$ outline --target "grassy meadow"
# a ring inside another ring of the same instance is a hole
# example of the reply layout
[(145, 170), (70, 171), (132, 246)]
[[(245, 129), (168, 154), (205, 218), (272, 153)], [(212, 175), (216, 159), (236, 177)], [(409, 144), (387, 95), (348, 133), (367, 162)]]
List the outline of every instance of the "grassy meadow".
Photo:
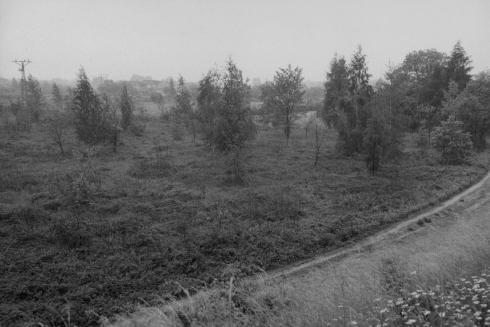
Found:
[(321, 151), (318, 165), (314, 168), (315, 142), (313, 133), (298, 127), (294, 131), (288, 147), (280, 130), (260, 128), (255, 139), (244, 150), (245, 184), (234, 185), (227, 159), (198, 140), (194, 144), (189, 134), (170, 126), (169, 122), (146, 117), (143, 135), (123, 134), (116, 154), (109, 145), (90, 148), (78, 143), (74, 135), (68, 135), (67, 155), (61, 156), (54, 145), (50, 145), (45, 132), (37, 126), (29, 133), (3, 134), (0, 141), (0, 325), (30, 324), (96, 326), (101, 318), (131, 312), (137, 304), (155, 304), (181, 298), (205, 288), (220, 285), (228, 280), (278, 268), (347, 245), (448, 197), (477, 181), (488, 169), (487, 153), (475, 154), (466, 165), (444, 167), (430, 149), (423, 151), (417, 148), (412, 135), (407, 134), (400, 157), (386, 164), (374, 177), (368, 173), (362, 157), (344, 157), (335, 152), (336, 132), (328, 129), (321, 132)]
[(488, 178), (482, 188), (466, 196), (442, 211), (426, 216), (422, 222), (413, 222), (404, 228), (353, 254), (284, 278), (269, 279), (267, 273), (253, 280), (233, 281), (219, 289), (209, 289), (187, 299), (153, 307), (143, 306), (132, 315), (121, 315), (111, 327), (198, 326), (357, 326), (365, 327), (380, 326), (488, 326), (490, 314), (488, 310), (490, 303), (489, 265), (490, 261), (490, 202), (488, 196), (490, 182)]

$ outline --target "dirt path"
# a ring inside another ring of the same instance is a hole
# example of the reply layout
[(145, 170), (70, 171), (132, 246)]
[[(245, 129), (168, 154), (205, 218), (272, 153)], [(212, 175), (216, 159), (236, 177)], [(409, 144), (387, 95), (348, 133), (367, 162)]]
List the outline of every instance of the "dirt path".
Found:
[(437, 206), (421, 213), (407, 220), (402, 221), (392, 226), (362, 240), (351, 246), (345, 247), (320, 256), (302, 263), (298, 263), (288, 267), (283, 268), (270, 272), (266, 275), (265, 279), (273, 279), (286, 278), (295, 275), (299, 275), (307, 273), (311, 268), (318, 268), (331, 262), (339, 260), (353, 254), (359, 253), (368, 250), (376, 244), (383, 243), (403, 238), (414, 232), (417, 227), (417, 222), (424, 219), (437, 214), (447, 209), (451, 210), (456, 208), (460, 211), (470, 211), (478, 208), (481, 204), (490, 200), (490, 194), (486, 194), (490, 191), (490, 171), (480, 181), (464, 191), (456, 195)]

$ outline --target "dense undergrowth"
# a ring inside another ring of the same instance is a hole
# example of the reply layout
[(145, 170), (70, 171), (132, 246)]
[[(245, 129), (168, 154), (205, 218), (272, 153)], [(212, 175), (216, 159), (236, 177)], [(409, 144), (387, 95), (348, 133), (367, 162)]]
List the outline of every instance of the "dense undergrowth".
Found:
[(36, 132), (5, 139), (0, 144), (2, 168), (0, 179), (0, 315), (4, 325), (41, 322), (50, 325), (64, 325), (68, 315), (72, 324), (83, 326), (96, 325), (101, 317), (130, 311), (136, 303), (155, 303), (182, 297), (229, 279), (283, 266), (350, 243), (451, 195), (477, 181), (485, 171), (485, 153), (475, 157), (465, 166), (442, 166), (431, 153), (420, 153), (407, 143), (406, 150), (396, 162), (389, 163), (374, 177), (366, 172), (362, 158), (340, 157), (334, 150), (335, 139), (331, 130), (325, 135), (319, 165), (313, 168), (314, 140), (296, 134), (287, 148), (280, 134), (271, 130), (261, 131), (246, 153), (246, 183), (240, 186), (230, 185), (226, 166), (202, 144), (194, 145), (191, 140), (174, 140), (163, 123), (151, 122), (143, 139), (127, 135), (117, 155), (104, 148), (80, 151), (81, 146), (73, 142), (71, 154), (63, 157), (54, 154), (56, 150), (45, 146), (42, 134)]

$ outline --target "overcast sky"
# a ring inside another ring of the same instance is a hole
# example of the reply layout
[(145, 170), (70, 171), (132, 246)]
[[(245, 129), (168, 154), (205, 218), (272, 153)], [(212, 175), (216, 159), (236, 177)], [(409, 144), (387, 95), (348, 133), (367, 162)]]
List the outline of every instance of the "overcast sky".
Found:
[(472, 59), (476, 71), (490, 69), (490, 0), (347, 0), (337, 1), (315, 0), (114, 0), (0, 0), (0, 76), (9, 78), (19, 76), (12, 59), (28, 58), (32, 61), (27, 70), (39, 79), (62, 78), (73, 79), (81, 65), (91, 77), (104, 74), (113, 79), (129, 79), (132, 74), (149, 75), (156, 79), (182, 74), (186, 79), (196, 81), (211, 67), (221, 66), (230, 55), (249, 78), (270, 79), (276, 69), (289, 63), (303, 68), (306, 80), (323, 81), (331, 59), (337, 53), (350, 57), (356, 46), (360, 43), (368, 57), (369, 70), (376, 77), (382, 77), (389, 63), (399, 63), (410, 50), (433, 48), (449, 53), (456, 41), (460, 40)]

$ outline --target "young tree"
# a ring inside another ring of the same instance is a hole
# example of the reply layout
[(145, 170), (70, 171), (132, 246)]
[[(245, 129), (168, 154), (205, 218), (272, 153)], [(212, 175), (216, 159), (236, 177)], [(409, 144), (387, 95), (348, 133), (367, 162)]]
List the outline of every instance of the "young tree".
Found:
[(222, 153), (229, 155), (231, 168), (233, 173), (235, 182), (243, 182), (243, 173), (241, 155), (242, 149), (247, 141), (253, 137), (254, 133), (254, 124), (249, 115), (249, 109), (245, 102), (249, 91), (249, 86), (243, 78), (242, 73), (232, 60), (228, 60), (224, 74), (220, 75), (215, 72), (211, 72), (206, 75), (200, 83), (198, 101), (199, 116), (204, 126), (204, 137), (206, 142)]
[(175, 112), (177, 123), (181, 123), (187, 128), (191, 131), (193, 138), (193, 142), (195, 142), (196, 136), (196, 121), (194, 112), (192, 106), (191, 100), (191, 96), (185, 84), (185, 81), (181, 75), (178, 80), (178, 83), (176, 95), (176, 105)]
[(288, 144), (292, 127), (295, 109), (297, 105), (301, 102), (304, 94), (302, 69), (298, 67), (293, 68), (289, 64), (287, 68), (279, 68), (274, 77), (272, 84), (272, 92), (270, 101), (273, 107), (277, 112), (277, 116), (283, 121), (284, 127), (284, 131), (286, 138)]
[(225, 72), (222, 77), (223, 88), (222, 91), (222, 106), (218, 107), (218, 112), (216, 124), (216, 130), (213, 138), (215, 144), (220, 151), (227, 152), (239, 150), (244, 146), (245, 142), (253, 136), (253, 123), (250, 118), (249, 109), (246, 105), (245, 101), (249, 88), (247, 82), (243, 79), (242, 72), (231, 59), (227, 63)]
[(437, 127), (433, 133), (433, 140), (434, 146), (440, 153), (442, 162), (449, 164), (462, 164), (466, 158), (470, 154), (471, 144), (471, 138), (470, 134), (463, 131), (463, 123), (455, 118), (452, 114), (447, 120), (442, 122), (440, 127)]
[(379, 169), (383, 160), (389, 159), (397, 155), (399, 149), (400, 137), (399, 121), (394, 117), (395, 113), (391, 109), (386, 94), (379, 90), (373, 97), (368, 105), (369, 111), (369, 117), (366, 123), (366, 127), (363, 131), (363, 147), (362, 151), (365, 155), (366, 166), (373, 175)]
[(83, 68), (80, 69), (80, 70), (76, 87), (73, 91), (72, 107), (75, 117), (75, 128), (78, 138), (85, 143), (93, 145), (104, 141), (107, 136), (107, 128), (106, 115), (98, 97), (94, 91), (89, 81)]
[(324, 103), (323, 118), (328, 125), (333, 125), (337, 131), (339, 136), (337, 148), (348, 155), (357, 152), (361, 152), (363, 147), (363, 134), (369, 114), (367, 106), (373, 93), (373, 89), (369, 83), (370, 74), (367, 72), (366, 57), (362, 52), (362, 48), (359, 46), (357, 51), (355, 52), (349, 65), (347, 67), (343, 58), (338, 59), (336, 58), (331, 62), (330, 71), (327, 75), (327, 81), (325, 84), (325, 96)]
[(372, 88), (369, 82), (370, 75), (367, 70), (366, 55), (362, 53), (362, 49), (359, 45), (357, 50), (354, 54), (348, 68), (349, 86), (350, 94), (355, 110), (355, 127), (360, 128), (363, 121), (367, 118), (363, 110), (364, 106), (369, 100), (373, 92)]
[(26, 84), (26, 94), (25, 92), (26, 100), (26, 106), (31, 118), (34, 122), (38, 122), (40, 118), (42, 107), (44, 103), (44, 99), (39, 82), (29, 74)]
[(456, 82), (460, 91), (464, 89), (471, 78), (470, 72), (472, 68), (470, 65), (471, 61), (466, 52), (462, 46), (460, 41), (458, 41), (453, 48), (448, 62), (447, 69), (447, 75), (448, 79)]
[(64, 148), (67, 131), (70, 125), (69, 120), (68, 114), (66, 112), (56, 111), (51, 111), (47, 116), (45, 122), (45, 129), (49, 138), (50, 138), (55, 145), (59, 147), (60, 152), (63, 156), (65, 153), (65, 148)]
[(454, 115), (463, 125), (463, 129), (471, 135), (471, 139), (476, 150), (481, 151), (486, 147), (486, 138), (490, 131), (490, 113), (489, 109), (481, 104), (478, 97), (472, 94), (469, 89), (466, 89), (453, 99), (447, 102), (446, 106), (443, 109), (447, 115)]
[(121, 126), (123, 130), (127, 130), (130, 125), (131, 125), (133, 118), (133, 104), (129, 95), (128, 94), (127, 86), (125, 84), (122, 89), (119, 106), (120, 104), (121, 118)]
[(221, 76), (216, 70), (210, 70), (199, 83), (198, 95), (197, 99), (198, 109), (197, 113), (204, 139), (209, 142), (213, 137), (216, 119), (219, 107), (222, 106), (221, 81)]
[(61, 94), (60, 90), (56, 83), (53, 83), (52, 88), (52, 100), (56, 109), (60, 112), (63, 108), (63, 98)]
[(349, 88), (349, 80), (346, 62), (344, 58), (335, 56), (330, 65), (330, 70), (327, 74), (327, 79), (324, 85), (325, 89), (323, 106), (322, 117), (328, 126), (336, 126), (340, 117), (345, 110), (348, 102)]

